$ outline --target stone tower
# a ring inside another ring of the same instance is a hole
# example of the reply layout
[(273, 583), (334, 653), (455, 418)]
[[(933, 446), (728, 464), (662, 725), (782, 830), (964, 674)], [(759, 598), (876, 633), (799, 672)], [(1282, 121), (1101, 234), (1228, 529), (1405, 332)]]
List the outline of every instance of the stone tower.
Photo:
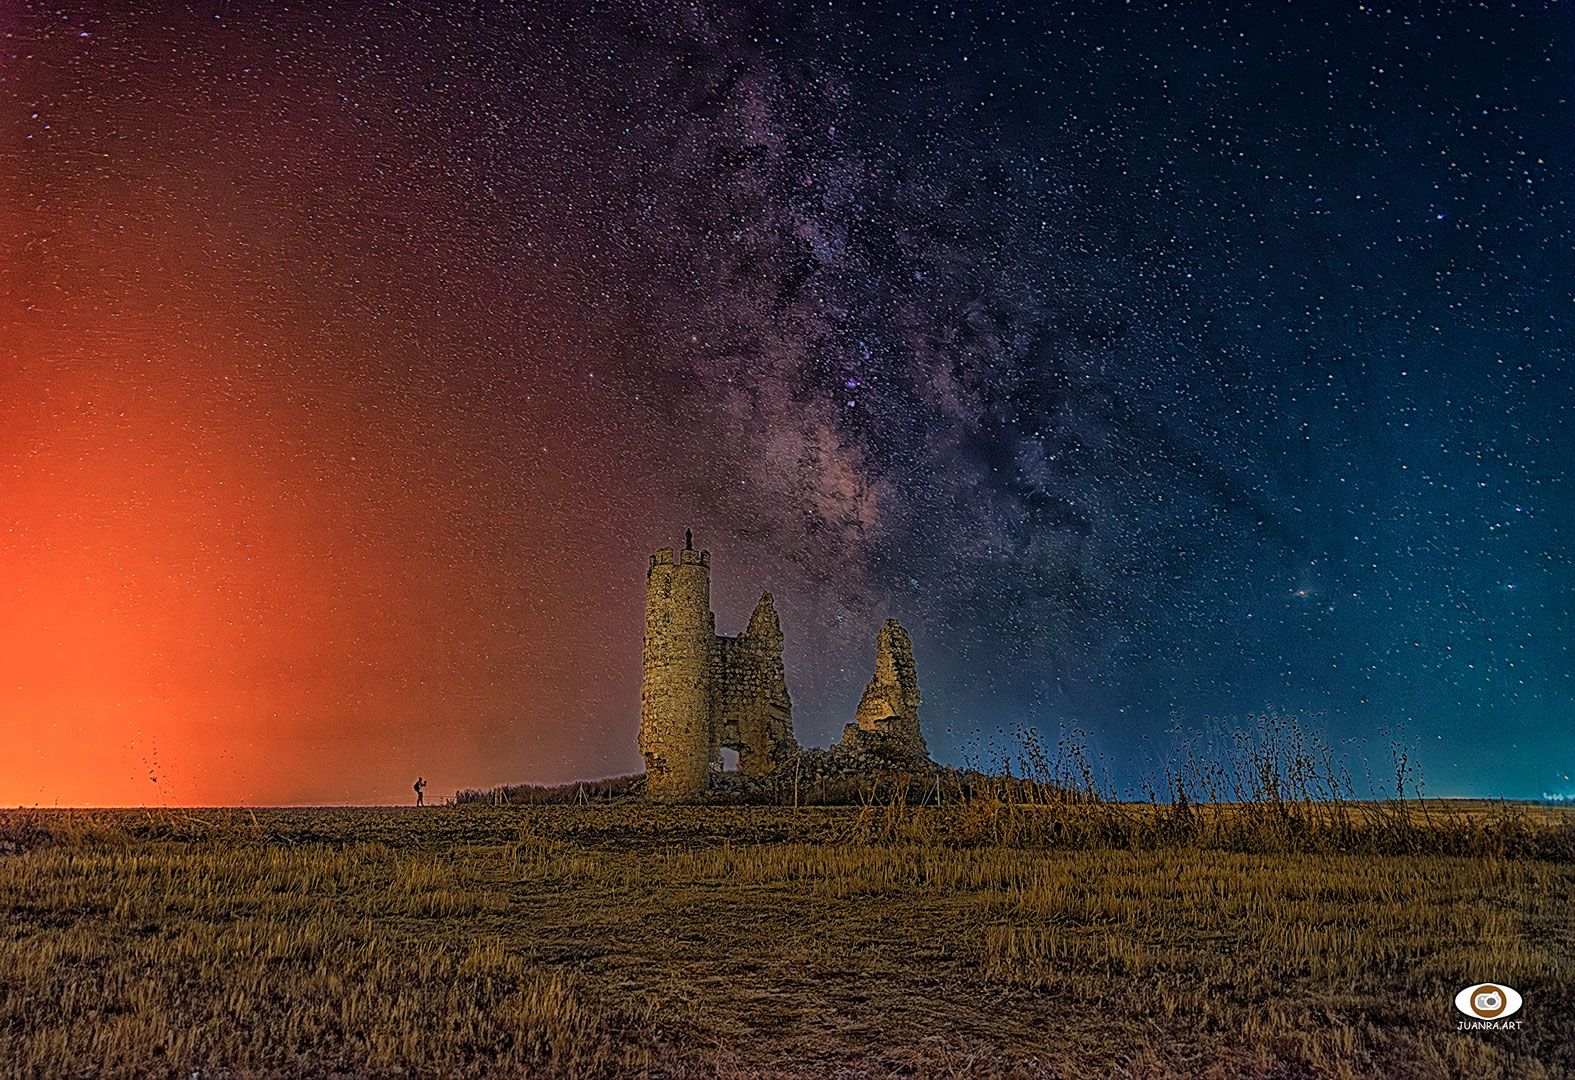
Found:
[(652, 556), (648, 570), (639, 746), (646, 762), (647, 790), (655, 798), (682, 799), (706, 791), (711, 771), (720, 767), (723, 747), (738, 751), (740, 772), (765, 776), (797, 748), (792, 729), (792, 709), (782, 661), (783, 636), (770, 593), (762, 595), (745, 631), (736, 637), (717, 637), (709, 592), (709, 551), (694, 551), (689, 535), (675, 562), (673, 549), (661, 549)]
[(714, 621), (709, 602), (709, 552), (683, 548), (675, 564), (671, 548), (660, 549), (651, 559), (648, 575), (644, 642), (640, 747), (647, 764), (648, 787), (652, 794), (678, 796), (705, 790), (708, 781), (714, 689), (715, 646)]

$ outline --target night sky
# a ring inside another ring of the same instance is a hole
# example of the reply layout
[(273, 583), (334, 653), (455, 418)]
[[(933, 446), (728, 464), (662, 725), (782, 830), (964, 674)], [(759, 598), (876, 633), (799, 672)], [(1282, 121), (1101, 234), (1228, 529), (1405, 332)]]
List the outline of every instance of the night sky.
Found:
[(762, 588), (778, 597), (799, 739), (825, 745), (851, 717), (886, 616), (912, 631), (932, 752), (954, 763), (984, 754), (1015, 726), (1081, 725), (1121, 786), (1182, 732), (1273, 711), (1295, 714), (1382, 775), (1392, 740), (1411, 747), (1430, 795), (1575, 793), (1571, 490), (1575, 13), (1563, 4), (1253, 5), (731, 5), (718, 3), (42, 5), (5, 0), (0, 13), (0, 804), (371, 802), (405, 799), (418, 772), (442, 790), (635, 772), (641, 617), (647, 556), (692, 526), (711, 555), (719, 631), (737, 633)]

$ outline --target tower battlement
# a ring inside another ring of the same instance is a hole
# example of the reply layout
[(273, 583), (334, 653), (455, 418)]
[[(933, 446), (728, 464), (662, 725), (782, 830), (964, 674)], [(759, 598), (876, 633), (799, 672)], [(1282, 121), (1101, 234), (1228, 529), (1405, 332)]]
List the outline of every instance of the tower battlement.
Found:
[(710, 562), (710, 552), (706, 550), (697, 551), (690, 549), (680, 550), (675, 560), (673, 548), (662, 548), (651, 554), (648, 573), (661, 568), (671, 569), (683, 566), (699, 566), (709, 568)]

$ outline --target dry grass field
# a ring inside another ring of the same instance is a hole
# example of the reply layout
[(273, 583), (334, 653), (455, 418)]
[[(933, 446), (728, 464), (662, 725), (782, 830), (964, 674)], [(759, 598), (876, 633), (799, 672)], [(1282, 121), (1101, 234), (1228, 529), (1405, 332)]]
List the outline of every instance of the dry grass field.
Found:
[[(1383, 841), (1348, 822), (1331, 843), (1299, 826), (1227, 827), (1232, 811), (1109, 810), (1132, 827), (1050, 807), (664, 808), (628, 801), (611, 805), (242, 811), (12, 812), (0, 820), (0, 984), (0, 1072), (24, 1077), (453, 1076), (883, 1077), (1204, 1076), (1542, 1077), (1575, 1073), (1575, 865), (1567, 856), (1569, 818), (1473, 811), (1435, 843), (1425, 822)], [(1461, 986), (1500, 979), (1525, 995), (1519, 1031), (1461, 1032), (1450, 999)]]

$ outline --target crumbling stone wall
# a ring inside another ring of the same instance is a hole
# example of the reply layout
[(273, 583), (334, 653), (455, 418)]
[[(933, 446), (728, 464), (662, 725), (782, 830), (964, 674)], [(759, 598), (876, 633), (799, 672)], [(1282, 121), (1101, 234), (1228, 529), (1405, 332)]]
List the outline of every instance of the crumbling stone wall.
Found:
[(695, 551), (687, 543), (675, 564), (672, 549), (662, 549), (652, 556), (648, 576), (643, 664), (640, 745), (647, 767), (647, 792), (658, 798), (686, 798), (706, 791), (712, 769), (720, 767), (723, 747), (738, 751), (740, 771), (753, 776), (767, 775), (798, 749), (792, 730), (792, 708), (782, 660), (783, 635), (770, 593), (763, 594), (745, 631), (736, 637), (717, 637), (709, 597), (709, 551)]
[(865, 690), (855, 714), (855, 721), (845, 727), (842, 743), (848, 750), (895, 762), (927, 760), (928, 754), (919, 721), (918, 712), (921, 699), (910, 637), (897, 620), (887, 619), (877, 637), (876, 670)]
[(766, 775), (775, 770), (797, 747), (792, 728), (792, 711), (782, 658), (783, 636), (770, 592), (760, 598), (746, 630), (736, 638), (717, 637), (720, 699), (717, 706), (712, 764), (719, 767), (721, 747), (735, 748), (739, 755), (739, 771), (746, 775)]

